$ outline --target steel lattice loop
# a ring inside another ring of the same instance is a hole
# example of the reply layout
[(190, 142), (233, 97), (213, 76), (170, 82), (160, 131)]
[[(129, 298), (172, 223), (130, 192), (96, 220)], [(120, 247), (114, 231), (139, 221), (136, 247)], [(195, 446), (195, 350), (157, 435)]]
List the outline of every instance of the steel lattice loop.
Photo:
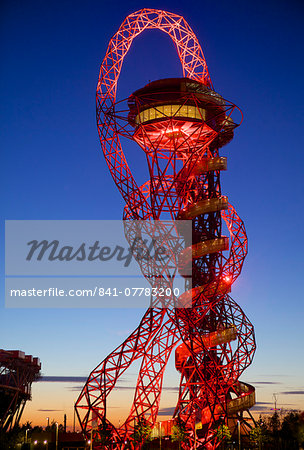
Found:
[[(251, 362), (255, 351), (255, 341), (253, 327), (243, 311), (228, 294), (233, 283), (240, 274), (248, 247), (244, 224), (226, 197), (221, 194), (220, 173), (226, 169), (226, 158), (219, 157), (219, 149), (232, 140), (236, 126), (234, 115), (237, 107), (214, 91), (203, 53), (196, 36), (183, 17), (161, 10), (143, 9), (128, 16), (110, 42), (100, 72), (96, 95), (97, 111), (97, 123), (102, 150), (113, 178), (126, 203), (124, 214), (126, 238), (131, 245), (141, 233), (154, 234), (157, 224), (157, 234), (171, 256), (166, 262), (156, 264), (139, 260), (141, 271), (152, 286), (172, 287), (177, 271), (185, 277), (185, 291), (178, 299), (169, 295), (165, 298), (156, 297), (135, 331), (92, 371), (76, 403), (76, 412), (84, 434), (95, 436), (96, 449), (106, 446), (103, 437), (106, 429), (111, 435), (113, 449), (136, 448), (141, 444), (134, 440), (135, 424), (145, 419), (153, 428), (157, 420), (165, 368), (172, 352), (175, 347), (175, 366), (181, 377), (178, 399), (172, 424), (183, 422), (189, 433), (188, 442), (182, 444), (185, 449), (194, 448), (198, 443), (206, 448), (216, 448), (219, 444), (215, 428), (224, 421), (233, 429), (243, 412), (254, 405), (254, 387), (239, 381), (239, 377)], [(124, 59), (135, 37), (147, 29), (158, 29), (169, 35), (175, 45), (183, 69), (183, 78), (157, 80), (130, 95), (126, 102), (116, 102), (117, 84)], [(107, 418), (107, 399), (121, 376), (136, 359), (141, 361), (133, 403), (129, 415), (118, 429)], [(141, 187), (137, 184), (125, 157), (120, 140), (120, 135), (137, 142), (145, 154), (150, 178)], [(192, 227), (192, 242), (184, 235), (178, 220), (188, 220)], [(184, 271), (188, 264), (192, 269), (191, 283)], [(228, 230), (229, 238), (221, 233), (224, 223)], [(158, 221), (171, 219), (171, 226), (163, 225)], [(184, 240), (183, 247), (177, 242), (181, 236)], [(134, 251), (139, 253), (143, 249), (139, 244)], [(194, 431), (198, 422), (201, 432)]]

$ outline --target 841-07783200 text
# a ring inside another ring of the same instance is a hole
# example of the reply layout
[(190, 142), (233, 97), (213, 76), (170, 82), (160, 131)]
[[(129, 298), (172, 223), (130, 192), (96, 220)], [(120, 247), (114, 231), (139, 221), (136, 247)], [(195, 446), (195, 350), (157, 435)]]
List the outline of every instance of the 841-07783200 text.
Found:
[(155, 288), (149, 287), (129, 287), (121, 288), (100, 286), (96, 286), (91, 289), (60, 289), (56, 287), (52, 287), (45, 289), (38, 289), (34, 288), (26, 289), (9, 289), (9, 296), (14, 297), (62, 297), (66, 296), (73, 297), (92, 297), (97, 296), (102, 297), (106, 296), (113, 297), (123, 296), (128, 297), (144, 296), (147, 297), (155, 296), (153, 297), (171, 297), (172, 295), (178, 297), (181, 293), (179, 288), (165, 288), (159, 287)]

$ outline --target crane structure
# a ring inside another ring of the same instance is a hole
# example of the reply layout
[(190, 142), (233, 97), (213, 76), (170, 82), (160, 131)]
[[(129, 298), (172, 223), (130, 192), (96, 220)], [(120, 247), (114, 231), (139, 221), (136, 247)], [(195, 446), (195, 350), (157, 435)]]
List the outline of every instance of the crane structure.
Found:
[[(110, 430), (113, 448), (121, 449), (140, 446), (134, 438), (135, 425), (143, 421), (153, 427), (157, 422), (164, 372), (171, 353), (175, 348), (175, 366), (180, 375), (179, 395), (172, 419), (183, 423), (188, 431), (188, 440), (182, 443), (182, 448), (216, 448), (220, 443), (217, 430), (224, 423), (235, 433), (246, 428), (245, 413), (255, 404), (255, 389), (239, 379), (244, 370), (251, 364), (255, 350), (254, 328), (240, 307), (229, 295), (232, 285), (240, 273), (247, 253), (247, 236), (243, 222), (221, 191), (220, 174), (227, 166), (227, 158), (220, 156), (220, 149), (232, 140), (237, 125), (233, 115), (241, 110), (214, 90), (203, 53), (197, 38), (183, 17), (166, 11), (151, 9), (143, 9), (129, 15), (111, 40), (102, 63), (97, 88), (97, 123), (102, 150), (113, 179), (126, 203), (123, 215), (126, 237), (130, 244), (143, 232), (157, 237), (166, 247), (172, 257), (161, 263), (139, 261), (142, 272), (152, 286), (172, 287), (172, 280), (178, 272), (184, 276), (185, 290), (178, 298), (170, 294), (161, 298), (156, 294), (136, 330), (92, 371), (75, 405), (77, 416), (84, 433), (95, 438), (95, 448), (102, 448), (104, 429)], [(147, 29), (158, 29), (169, 35), (175, 45), (182, 67), (183, 77), (156, 80), (135, 91), (124, 101), (116, 101), (117, 84), (124, 59), (135, 37)], [(132, 407), (126, 420), (116, 428), (107, 417), (107, 399), (121, 376), (137, 360), (141, 361)], [(138, 185), (130, 169), (120, 141), (121, 136), (136, 142), (145, 154), (150, 178), (143, 185)], [(185, 221), (190, 225), (190, 240), (181, 226)], [(183, 270), (190, 266), (191, 277)], [(183, 246), (177, 244), (179, 238), (183, 239)], [(227, 237), (222, 233), (225, 226)]]
[(6, 350), (0, 349), (0, 430), (8, 431), (18, 425), (24, 409), (26, 402), (31, 399), (31, 384), (40, 377), (41, 364), (39, 358), (28, 355), (21, 351), (17, 350)]

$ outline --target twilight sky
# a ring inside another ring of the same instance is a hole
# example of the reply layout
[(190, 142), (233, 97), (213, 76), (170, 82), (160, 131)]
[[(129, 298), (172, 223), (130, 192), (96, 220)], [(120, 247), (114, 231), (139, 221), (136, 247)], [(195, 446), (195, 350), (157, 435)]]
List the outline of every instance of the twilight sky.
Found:
[[(233, 287), (231, 294), (255, 326), (257, 347), (254, 363), (240, 378), (255, 385), (257, 392), (257, 410), (267, 413), (273, 405), (273, 393), (278, 393), (278, 406), (288, 409), (304, 408), (303, 315), (304, 311), (302, 290), (303, 270), (303, 118), (300, 110), (303, 103), (303, 43), (302, 28), (304, 8), (301, 0), (213, 1), (113, 1), (56, 0), (52, 2), (3, 0), (0, 7), (1, 93), (1, 162), (2, 230), (6, 219), (118, 219), (122, 217), (123, 202), (113, 182), (101, 153), (95, 121), (95, 92), (99, 69), (109, 40), (129, 13), (145, 7), (162, 9), (183, 15), (195, 32), (202, 46), (215, 90), (240, 107), (244, 115), (244, 123), (236, 130), (234, 140), (221, 151), (228, 159), (228, 171), (221, 174), (222, 190), (244, 221), (249, 239), (249, 251), (242, 274)], [(46, 425), (47, 415), (61, 422), (66, 411), (70, 426), (73, 420), (72, 406), (84, 381), (73, 377), (84, 377), (137, 326), (144, 311), (137, 309), (5, 309), (4, 304), (4, 250), (1, 265), (2, 294), (0, 308), (0, 348), (19, 349), (41, 358), (43, 375), (50, 378), (33, 385), (33, 401), (27, 405), (23, 419)], [(147, 31), (136, 38), (125, 60), (118, 88), (118, 98), (124, 98), (151, 80), (181, 75), (180, 65), (171, 40), (160, 31)], [(112, 398), (112, 414), (115, 421), (122, 420), (131, 399), (136, 365), (119, 382), (120, 389)], [(178, 376), (171, 361), (167, 371), (161, 409), (163, 415), (175, 404)], [(142, 169), (135, 157), (130, 165), (136, 176)], [(4, 249), (4, 230), (0, 240)]]

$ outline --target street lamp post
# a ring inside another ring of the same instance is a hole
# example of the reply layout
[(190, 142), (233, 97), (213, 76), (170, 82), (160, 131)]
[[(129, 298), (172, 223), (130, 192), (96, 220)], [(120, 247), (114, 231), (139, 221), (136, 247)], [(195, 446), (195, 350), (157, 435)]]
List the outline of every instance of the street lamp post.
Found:
[(196, 433), (196, 409), (194, 409), (194, 449), (198, 448), (197, 447), (196, 438), (197, 438)]
[(237, 425), (238, 441), (238, 450), (241, 450), (241, 435), (240, 424), (240, 420), (237, 420)]
[(159, 422), (159, 443), (160, 447), (159, 447), (161, 450), (161, 422)]
[(27, 445), (28, 441), (28, 431), (31, 429), (26, 429), (25, 436), (25, 442)]
[(56, 422), (56, 450), (58, 450), (58, 422)]

